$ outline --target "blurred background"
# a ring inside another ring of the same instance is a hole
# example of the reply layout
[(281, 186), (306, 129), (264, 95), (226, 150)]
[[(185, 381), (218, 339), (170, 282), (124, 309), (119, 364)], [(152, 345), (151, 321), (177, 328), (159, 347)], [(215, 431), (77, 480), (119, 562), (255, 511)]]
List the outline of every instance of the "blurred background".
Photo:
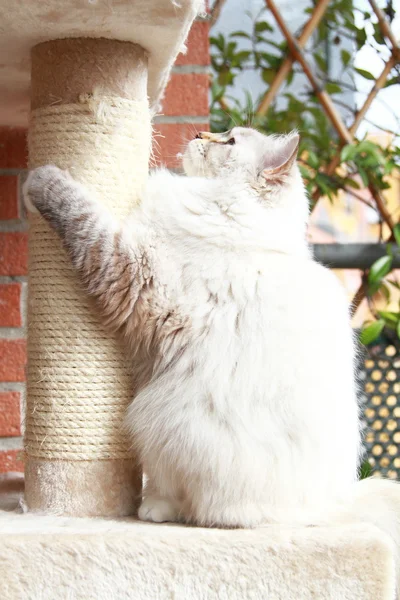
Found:
[[(365, 243), (386, 242), (392, 229), (373, 198), (379, 195), (395, 225), (400, 217), (399, 155), (400, 111), (400, 71), (397, 41), (400, 37), (399, 2), (389, 1), (376, 4), (367, 0), (335, 0), (327, 1), (299, 0), (295, 3), (285, 0), (276, 3), (260, 0), (214, 2), (214, 20), (211, 28), (212, 80), (211, 125), (214, 130), (226, 129), (234, 123), (252, 123), (265, 132), (284, 132), (296, 127), (302, 135), (302, 168), (312, 200), (312, 214), (309, 236), (312, 243)], [(351, 299), (360, 287), (362, 274), (357, 268), (337, 271)], [(367, 298), (355, 313), (354, 324), (359, 327), (369, 318), (377, 316)], [(398, 290), (389, 284), (391, 295), (390, 310), (398, 308)], [(300, 42), (294, 49), (290, 42), (290, 36)], [(326, 98), (317, 96), (315, 85), (322, 91)], [(329, 168), (334, 158), (339, 159), (333, 169)], [(381, 308), (382, 302), (378, 295), (374, 300)], [(386, 293), (384, 281), (379, 294)], [(285, 35), (284, 26), (291, 35)]]
[(400, 270), (399, 246), (400, 242), (400, 50), (400, 2), (393, 0), (299, 0), (295, 2), (287, 0), (215, 0), (211, 7), (211, 81), (210, 124), (212, 130), (223, 131), (237, 125), (251, 125), (267, 133), (284, 133), (296, 128), (301, 134), (299, 165), (309, 194), (311, 217), (308, 235), (316, 258), (334, 271), (345, 287), (352, 304), (353, 325), (361, 343), (358, 370), (366, 452), (361, 476), (372, 474), (396, 479), (400, 478)]

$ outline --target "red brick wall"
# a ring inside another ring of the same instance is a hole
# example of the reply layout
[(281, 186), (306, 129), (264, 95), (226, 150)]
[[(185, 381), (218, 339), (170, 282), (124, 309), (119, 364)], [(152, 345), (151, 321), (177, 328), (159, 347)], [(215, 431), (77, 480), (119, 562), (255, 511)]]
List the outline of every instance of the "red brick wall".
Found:
[[(23, 470), (22, 434), (23, 426), (23, 408), (25, 397), (26, 329), (27, 267), (27, 226), (21, 199), (21, 185), (26, 174), (27, 165), (26, 130), (0, 126), (0, 472)], [(188, 52), (177, 59), (166, 93), (162, 114), (155, 118), (155, 131), (156, 139), (155, 150), (156, 162), (174, 169), (180, 166), (176, 157), (185, 143), (194, 136), (196, 131), (208, 129), (208, 67), (209, 61), (208, 38), (208, 25), (205, 21), (199, 20), (194, 23), (188, 39)]]
[(11, 470), (21, 470), (23, 466), (22, 454), (21, 419), (25, 390), (25, 378), (26, 346), (25, 337), (26, 333), (25, 310), (27, 278), (27, 229), (20, 194), (21, 186), (26, 170), (26, 132), (21, 129), (0, 128), (0, 472)]

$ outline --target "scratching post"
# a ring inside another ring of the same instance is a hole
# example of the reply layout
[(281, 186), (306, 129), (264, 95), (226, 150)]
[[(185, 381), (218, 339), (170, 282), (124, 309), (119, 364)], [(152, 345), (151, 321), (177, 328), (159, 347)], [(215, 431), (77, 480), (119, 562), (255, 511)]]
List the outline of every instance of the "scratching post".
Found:
[[(111, 3), (107, 0), (63, 1), (50, 0), (14, 2), (0, 1), (2, 18), (0, 80), (0, 124), (29, 126), (29, 168), (51, 163), (68, 170), (119, 218), (123, 220), (138, 200), (147, 176), (151, 137), (150, 116), (158, 110), (173, 63), (182, 50), (192, 22), (203, 8), (203, 0), (121, 0)], [(119, 342), (104, 330), (96, 308), (83, 292), (58, 238), (38, 215), (30, 218), (27, 403), (25, 438), (26, 470), (26, 503), (28, 510), (76, 516), (121, 516), (133, 514), (140, 500), (141, 476), (122, 429), (123, 415), (132, 395), (130, 372)]]
[[(140, 497), (140, 475), (121, 427), (127, 405), (132, 398), (130, 371), (118, 341), (103, 328), (97, 311), (81, 287), (57, 236), (40, 216), (34, 215), (30, 223), (28, 340), (28, 386), (25, 442), (26, 456), (26, 501), (29, 509), (64, 514), (118, 516), (132, 514)], [(29, 163), (31, 168), (50, 163), (68, 170), (119, 218), (124, 218), (136, 203), (147, 177), (151, 132), (147, 95), (147, 55), (141, 47), (131, 43), (100, 39), (65, 39), (38, 44), (32, 51), (31, 115), (29, 137)]]

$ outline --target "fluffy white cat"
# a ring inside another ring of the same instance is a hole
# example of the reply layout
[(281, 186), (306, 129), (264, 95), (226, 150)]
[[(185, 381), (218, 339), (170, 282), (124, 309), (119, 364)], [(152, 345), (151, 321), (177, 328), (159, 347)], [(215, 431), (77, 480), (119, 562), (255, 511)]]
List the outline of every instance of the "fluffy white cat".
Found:
[(236, 128), (224, 134), (201, 133), (189, 143), (182, 160), (187, 178), (161, 170), (150, 177), (142, 202), (128, 222), (120, 226), (83, 188), (55, 166), (42, 167), (32, 172), (25, 187), (30, 207), (38, 209), (62, 237), (64, 244), (89, 293), (95, 296), (109, 326), (121, 330), (131, 348), (136, 391), (126, 419), (134, 446), (148, 478), (139, 518), (158, 522), (179, 520), (204, 526), (253, 527), (266, 522), (313, 523), (345, 498), (356, 480), (360, 451), (360, 430), (354, 371), (354, 349), (347, 299), (335, 275), (312, 260), (306, 239), (308, 202), (296, 161), (299, 135), (265, 136), (252, 129)]

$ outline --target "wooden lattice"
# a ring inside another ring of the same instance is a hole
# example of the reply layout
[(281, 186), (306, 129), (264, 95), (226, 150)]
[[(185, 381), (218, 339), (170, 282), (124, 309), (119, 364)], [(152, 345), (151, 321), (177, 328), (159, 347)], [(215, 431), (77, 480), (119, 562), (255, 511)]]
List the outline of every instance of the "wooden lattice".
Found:
[[(397, 400), (400, 396), (400, 354), (398, 346), (381, 344), (369, 349), (360, 372), (364, 389), (362, 407), (365, 424), (365, 444), (369, 461), (376, 475), (384, 475), (393, 479), (400, 479), (400, 404)], [(350, 144), (354, 141), (358, 127), (379, 92), (384, 86), (392, 69), (400, 60), (400, 50), (393, 33), (382, 12), (374, 0), (368, 1), (377, 18), (382, 35), (391, 43), (391, 54), (362, 106), (358, 111), (351, 126), (347, 128), (328, 94), (319, 84), (303, 53), (303, 49), (323, 17), (329, 5), (329, 0), (319, 0), (298, 39), (293, 36), (273, 0), (264, 0), (288, 44), (289, 54), (281, 66), (259, 106), (258, 115), (265, 115), (290, 71), (294, 62), (299, 63), (319, 100), (321, 106), (339, 135), (342, 145)], [(395, 223), (387, 209), (381, 192), (372, 185), (368, 185), (369, 191), (382, 217), (386, 222), (393, 235)], [(366, 294), (363, 283), (354, 298), (353, 307), (354, 313)], [(326, 175), (333, 175), (340, 162), (339, 151), (326, 169)], [(320, 193), (317, 189), (312, 196), (315, 206), (320, 197)]]
[[(400, 396), (400, 352), (398, 346), (381, 344), (370, 348), (360, 371), (364, 392), (361, 397), (363, 416), (365, 423), (365, 444), (369, 461), (376, 475), (384, 475), (393, 479), (400, 479), (400, 404), (397, 400)], [(303, 50), (307, 42), (318, 26), (328, 7), (330, 0), (319, 0), (298, 39), (293, 36), (273, 0), (264, 0), (288, 44), (289, 54), (281, 66), (259, 106), (258, 115), (265, 115), (290, 71), (294, 62), (299, 63), (319, 100), (321, 106), (339, 135), (342, 145), (350, 144), (354, 141), (358, 127), (379, 92), (384, 86), (392, 69), (400, 60), (400, 50), (393, 33), (382, 12), (374, 0), (369, 0), (369, 4), (377, 17), (382, 35), (391, 43), (391, 54), (362, 106), (358, 111), (351, 126), (347, 128), (328, 94), (318, 83), (304, 55)], [(369, 184), (369, 191), (380, 213), (392, 232), (395, 224), (385, 205), (381, 192)], [(326, 169), (326, 175), (333, 175), (340, 162), (339, 151)], [(356, 295), (353, 304), (354, 312), (364, 298), (365, 290), (362, 284)], [(317, 189), (312, 196), (315, 206), (320, 197), (320, 193)]]
[(374, 475), (388, 477), (392, 479), (400, 479), (400, 405), (398, 401), (400, 394), (400, 349), (397, 343), (386, 343), (382, 342), (370, 347), (361, 367), (359, 375), (363, 392), (360, 397), (362, 404), (362, 414), (365, 426), (364, 437), (369, 462), (373, 470)]
[[(368, 1), (377, 18), (382, 35), (390, 42), (391, 50), (391, 55), (367, 97), (363, 105), (358, 111), (351, 126), (347, 128), (328, 94), (320, 85), (316, 79), (304, 55), (303, 50), (308, 40), (318, 26), (328, 7), (330, 0), (318, 0), (311, 16), (298, 39), (294, 37), (273, 0), (265, 0), (266, 5), (276, 20), (277, 24), (288, 44), (289, 54), (275, 76), (257, 111), (258, 115), (264, 115), (267, 111), (285, 80), (294, 62), (298, 62), (302, 68), (320, 102), (321, 106), (339, 135), (343, 146), (353, 142), (359, 125), (379, 92), (384, 86), (393, 67), (400, 62), (400, 50), (395, 37), (384, 15), (374, 0)], [(386, 206), (381, 192), (369, 183), (368, 189), (383, 219), (389, 227), (391, 234), (387, 241), (393, 241), (393, 232), (395, 224)], [(353, 300), (353, 314), (365, 296), (365, 287), (362, 283)], [(333, 175), (340, 162), (340, 151), (326, 168), (326, 175)], [(322, 193), (316, 189), (312, 196), (314, 209)]]
[[(363, 390), (361, 396), (364, 425), (364, 436), (368, 459), (373, 469), (373, 475), (383, 475), (393, 479), (400, 479), (400, 346), (398, 342), (376, 344), (368, 349), (367, 355), (360, 366), (359, 374)], [(304, 48), (326, 13), (330, 0), (318, 0), (309, 19), (305, 24), (298, 38), (294, 37), (273, 0), (265, 0), (265, 4), (271, 12), (288, 45), (288, 55), (277, 72), (258, 108), (257, 114), (261, 116), (265, 115), (291, 71), (294, 61), (299, 64), (310, 83), (324, 111), (339, 135), (342, 146), (354, 142), (358, 128), (378, 93), (384, 86), (394, 66), (400, 62), (400, 49), (395, 37), (384, 15), (374, 0), (368, 1), (378, 20), (380, 31), (390, 44), (391, 54), (362, 106), (355, 115), (353, 123), (347, 128), (329, 95), (318, 82), (303, 53)], [(371, 197), (392, 233), (387, 241), (393, 241), (394, 221), (386, 206), (380, 191), (371, 184), (368, 187)], [(362, 283), (353, 300), (353, 314), (367, 293)], [(340, 150), (324, 171), (328, 175), (333, 175), (340, 163)], [(224, 0), (215, 0), (211, 22), (215, 22), (221, 10)], [(316, 189), (312, 196), (313, 209), (322, 194)]]

